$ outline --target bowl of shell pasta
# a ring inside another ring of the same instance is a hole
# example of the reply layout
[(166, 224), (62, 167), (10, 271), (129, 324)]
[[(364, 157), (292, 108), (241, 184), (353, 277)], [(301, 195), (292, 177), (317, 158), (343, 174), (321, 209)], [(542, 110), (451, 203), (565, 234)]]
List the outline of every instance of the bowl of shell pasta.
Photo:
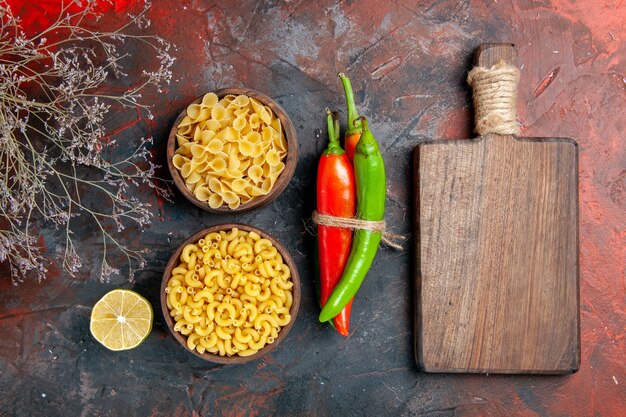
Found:
[(187, 199), (200, 208), (215, 213), (241, 212), (260, 207), (272, 201), (282, 193), (293, 176), (297, 164), (298, 150), (296, 131), (287, 114), (278, 103), (269, 97), (253, 90), (242, 88), (227, 88), (207, 93), (193, 101), (181, 113), (174, 123), (168, 139), (167, 152), (167, 165), (176, 186)]
[(257, 359), (273, 350), (287, 335), (295, 320), (299, 309), (301, 294), (300, 280), (294, 261), (284, 247), (268, 233), (253, 226), (230, 223), (210, 227), (198, 232), (185, 241), (171, 257), (165, 269), (161, 285), (161, 306), (167, 326), (177, 341), (187, 350), (204, 360), (225, 364), (237, 364)]

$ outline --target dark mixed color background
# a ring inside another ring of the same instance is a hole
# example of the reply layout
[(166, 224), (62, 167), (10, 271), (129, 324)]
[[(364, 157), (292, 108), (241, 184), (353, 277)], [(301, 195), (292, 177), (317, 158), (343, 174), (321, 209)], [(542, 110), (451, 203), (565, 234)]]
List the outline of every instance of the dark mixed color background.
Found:
[[(626, 416), (625, 284), (626, 202), (626, 4), (623, 0), (355, 1), (154, 1), (149, 29), (177, 45), (174, 81), (163, 96), (153, 92), (144, 99), (155, 106), (155, 121), (132, 111), (113, 114), (107, 125), (117, 132), (118, 153), (148, 133), (154, 136), (153, 154), (163, 164), (166, 137), (176, 116), (193, 98), (219, 87), (246, 86), (270, 95), (283, 105), (297, 128), (301, 152), (297, 172), (284, 194), (270, 205), (247, 214), (218, 216), (201, 211), (176, 194), (173, 203), (163, 202), (147, 191), (144, 197), (154, 203), (155, 223), (145, 230), (128, 230), (121, 238), (133, 246), (150, 248), (149, 265), (130, 283), (121, 275), (102, 285), (97, 278), (100, 243), (97, 232), (86, 227), (80, 230), (80, 250), (93, 273), (71, 279), (60, 267), (62, 233), (49, 228), (42, 229), (49, 256), (56, 259), (45, 282), (13, 286), (7, 275), (0, 282), (0, 416), (260, 416), (271, 415), (298, 416)], [(344, 109), (337, 71), (344, 71), (352, 78), (358, 104), (381, 143), (388, 168), (388, 222), (395, 232), (410, 234), (412, 150), (422, 140), (472, 137), (472, 118), (469, 90), (464, 80), (470, 66), (472, 51), (482, 42), (513, 42), (518, 46), (521, 75), (518, 111), (524, 136), (562, 136), (576, 139), (580, 153), (580, 264), (582, 363), (577, 374), (560, 376), (433, 375), (420, 372), (413, 362), (411, 251), (381, 250), (354, 304), (351, 334), (346, 340), (316, 320), (319, 311), (312, 282), (311, 238), (304, 226), (314, 206), (315, 167), (325, 141), (325, 106)], [(290, 249), (304, 282), (300, 315), (287, 339), (265, 359), (240, 366), (211, 365), (186, 352), (168, 333), (160, 310), (158, 290), (163, 268), (172, 251), (188, 236), (204, 226), (235, 220), (267, 229)], [(152, 335), (138, 349), (117, 353), (107, 351), (88, 334), (91, 306), (106, 292), (117, 287), (132, 288), (147, 297), (156, 312)], [(57, 1), (15, 1), (16, 11), (32, 29), (44, 24)], [(118, 83), (132, 83), (142, 69), (153, 64), (129, 45), (131, 75)], [(126, 0), (108, 8), (99, 26), (120, 21), (131, 1)]]

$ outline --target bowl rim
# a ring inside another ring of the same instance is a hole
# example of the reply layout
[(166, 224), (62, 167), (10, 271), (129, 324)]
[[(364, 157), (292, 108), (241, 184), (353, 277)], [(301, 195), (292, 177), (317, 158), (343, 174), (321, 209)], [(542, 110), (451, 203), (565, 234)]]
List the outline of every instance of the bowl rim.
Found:
[[(238, 223), (224, 223), (210, 226), (196, 232), (182, 243), (172, 254), (165, 267), (161, 282), (159, 295), (162, 313), (169, 331), (184, 349), (202, 359), (210, 362), (222, 364), (238, 364), (245, 363), (259, 359), (274, 350), (287, 335), (291, 329), (298, 315), (301, 299), (301, 283), (296, 264), (287, 250), (279, 241), (264, 230), (254, 226)], [(274, 343), (266, 346), (253, 355), (245, 357), (236, 355), (228, 357), (206, 352), (201, 354), (195, 350), (189, 349), (187, 345), (187, 337), (178, 332), (174, 331), (174, 321), (167, 306), (165, 289), (170, 278), (171, 272), (177, 263), (184, 247), (188, 244), (196, 242), (209, 233), (222, 230), (227, 231), (233, 228), (248, 231), (254, 231), (262, 237), (271, 241), (283, 258), (284, 263), (288, 265), (291, 271), (291, 279), (293, 283), (293, 302), (290, 310), (291, 320), (286, 326), (282, 327)]]
[(177, 148), (176, 134), (178, 125), (184, 116), (189, 105), (200, 103), (204, 94), (186, 105), (174, 122), (168, 136), (166, 153), (168, 169), (176, 187), (183, 196), (194, 205), (206, 211), (217, 214), (237, 213), (244, 212), (267, 205), (278, 197), (284, 191), (294, 175), (298, 160), (298, 143), (296, 130), (286, 111), (272, 98), (255, 90), (241, 87), (229, 87), (211, 91), (221, 98), (230, 94), (238, 95), (243, 94), (256, 99), (270, 108), (280, 120), (283, 127), (283, 133), (287, 142), (287, 154), (285, 158), (285, 168), (268, 194), (257, 197), (246, 203), (242, 204), (236, 209), (230, 209), (227, 205), (223, 205), (216, 209), (212, 208), (205, 202), (198, 200), (193, 193), (189, 191), (185, 185), (181, 174), (173, 164), (172, 159)]

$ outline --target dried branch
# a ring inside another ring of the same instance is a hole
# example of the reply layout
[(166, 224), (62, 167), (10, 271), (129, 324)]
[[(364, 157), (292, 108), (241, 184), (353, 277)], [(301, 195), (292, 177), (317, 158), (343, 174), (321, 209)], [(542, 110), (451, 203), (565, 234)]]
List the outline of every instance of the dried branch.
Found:
[[(6, 0), (0, 0), (0, 262), (8, 263), (14, 284), (20, 282), (32, 274), (40, 280), (45, 277), (48, 260), (44, 259), (33, 224), (52, 224), (66, 232), (63, 268), (72, 275), (79, 271), (82, 265), (72, 230), (73, 220), (80, 215), (90, 218), (102, 236), (101, 280), (108, 280), (110, 275), (120, 273), (107, 262), (112, 253), (122, 253), (127, 260), (130, 280), (135, 269), (144, 267), (146, 250), (130, 248), (111, 229), (118, 232), (131, 225), (142, 227), (150, 224), (152, 215), (149, 204), (134, 196), (144, 183), (166, 199), (170, 192), (156, 183), (154, 165), (146, 148), (152, 139), (142, 139), (140, 145), (130, 156), (118, 161), (110, 160), (105, 150), (116, 142), (108, 137), (105, 127), (107, 116), (113, 109), (131, 109), (144, 112), (149, 119), (153, 118), (150, 107), (142, 102), (142, 91), (149, 87), (160, 90), (171, 81), (171, 69), (174, 59), (169, 53), (173, 46), (158, 36), (131, 33), (131, 29), (142, 30), (150, 24), (145, 14), (151, 5), (147, 2), (137, 15), (128, 15), (128, 21), (110, 31), (98, 31), (87, 28), (84, 23), (100, 17), (95, 0), (64, 4), (58, 18), (48, 28), (33, 36), (27, 36)], [(155, 71), (143, 71), (140, 81), (122, 91), (116, 91), (107, 83), (111, 78), (125, 76), (124, 65), (128, 57), (121, 45), (134, 43), (155, 58)], [(96, 193), (100, 202), (96, 207), (85, 203), (82, 197)]]

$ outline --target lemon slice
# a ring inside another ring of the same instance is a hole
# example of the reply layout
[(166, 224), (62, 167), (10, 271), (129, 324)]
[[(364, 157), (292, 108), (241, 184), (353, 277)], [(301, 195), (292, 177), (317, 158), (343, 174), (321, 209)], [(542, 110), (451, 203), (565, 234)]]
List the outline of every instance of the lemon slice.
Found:
[(108, 293), (97, 302), (93, 308), (91, 316), (90, 330), (95, 339), (109, 349), (115, 351), (125, 350), (135, 348), (145, 340), (151, 331), (153, 316), (151, 305), (145, 298), (130, 290), (117, 289)]

